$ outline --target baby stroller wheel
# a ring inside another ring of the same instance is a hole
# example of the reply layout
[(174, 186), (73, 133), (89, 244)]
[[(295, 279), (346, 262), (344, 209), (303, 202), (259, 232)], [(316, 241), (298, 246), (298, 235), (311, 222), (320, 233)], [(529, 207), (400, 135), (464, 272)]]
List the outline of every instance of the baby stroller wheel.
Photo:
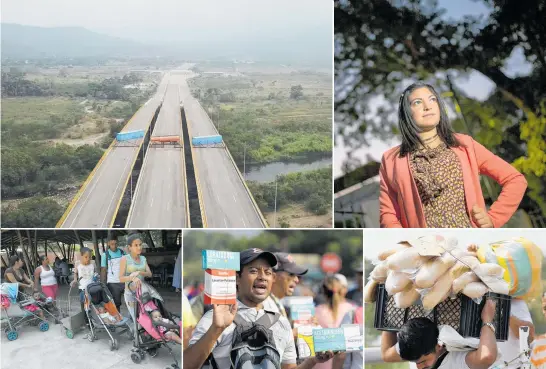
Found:
[(131, 356), (132, 361), (136, 364), (139, 364), (141, 362), (141, 358), (139, 354), (135, 353), (132, 353)]
[(96, 340), (96, 336), (93, 334), (89, 333), (87, 337), (89, 341), (90, 342), (94, 342), (92, 341)]
[(145, 352), (141, 350), (139, 351), (140, 359), (143, 360), (144, 360), (145, 356)]
[(66, 329), (65, 332), (66, 337), (70, 338), (68, 339), (72, 339), (74, 338), (74, 334), (72, 330), (68, 329)]
[(44, 321), (40, 323), (39, 326), (40, 331), (44, 332), (49, 330), (49, 323)]
[(156, 357), (158, 353), (158, 349), (156, 348), (152, 348), (147, 351), (151, 358)]
[(17, 339), (18, 338), (18, 334), (15, 330), (9, 331), (9, 329), (6, 333), (9, 341), (13, 341)]
[(112, 351), (116, 350), (120, 347), (119, 346), (117, 339), (114, 338), (111, 342), (110, 349)]

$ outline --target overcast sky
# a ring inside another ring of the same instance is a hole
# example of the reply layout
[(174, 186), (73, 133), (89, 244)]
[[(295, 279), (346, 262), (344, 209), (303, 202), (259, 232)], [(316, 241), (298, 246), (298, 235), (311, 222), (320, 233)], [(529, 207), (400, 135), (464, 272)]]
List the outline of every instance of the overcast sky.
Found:
[(315, 35), (331, 42), (333, 4), (331, 0), (286, 0), (266, 1), (244, 0), (199, 0), (195, 1), (179, 0), (92, 0), (2, 0), (1, 22), (40, 26), (79, 26), (115, 36), (150, 42), (170, 42), (184, 40), (233, 40), (239, 38), (259, 39), (266, 36), (283, 38), (298, 34)]
[(401, 234), (400, 230), (391, 229), (364, 230), (364, 257), (375, 262), (380, 252), (389, 249), (398, 242), (428, 235), (434, 235), (438, 234), (446, 237), (455, 237), (458, 241), (459, 247), (465, 247), (473, 243), (478, 245), (505, 240), (515, 237), (524, 237), (533, 242), (546, 254), (546, 230), (536, 229), (496, 229), (492, 230), (480, 229), (444, 229), (440, 230), (436, 229), (405, 229)]

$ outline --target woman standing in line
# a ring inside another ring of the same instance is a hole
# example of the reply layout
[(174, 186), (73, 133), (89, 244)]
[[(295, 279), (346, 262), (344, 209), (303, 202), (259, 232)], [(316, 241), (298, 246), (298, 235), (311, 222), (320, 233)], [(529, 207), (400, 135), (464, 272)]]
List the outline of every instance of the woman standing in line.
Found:
[(145, 257), (141, 255), (142, 251), (142, 240), (138, 234), (134, 234), (127, 237), (127, 241), (129, 253), (123, 256), (120, 262), (120, 282), (126, 283), (124, 297), (127, 307), (134, 322), (135, 320), (135, 304), (137, 301), (134, 295), (134, 291), (138, 288), (145, 277), (151, 277), (152, 273)]
[[(322, 288), (322, 292), (326, 299), (326, 302), (317, 306), (315, 310), (315, 315), (319, 325), (324, 328), (335, 328), (340, 327), (342, 320), (348, 312), (354, 310), (354, 306), (346, 300), (345, 296), (347, 291), (342, 280), (347, 278), (343, 277), (330, 276), (325, 279)], [(315, 364), (314, 369), (332, 369), (334, 360), (330, 358), (327, 362)]]
[(42, 255), (39, 257), (40, 265), (35, 269), (34, 276), (34, 292), (38, 292), (38, 286), (41, 285), (42, 287), (42, 292), (48, 297), (52, 299), (54, 304), (56, 299), (58, 290), (58, 286), (54, 270), (50, 267), (49, 262), (47, 255)]
[[(486, 228), (501, 227), (508, 221), (518, 208), (527, 187), (527, 183), (523, 175), (512, 166), (466, 135), (454, 133), (448, 118), (444, 102), (431, 85), (419, 82), (409, 86), (400, 97), (399, 110), (399, 126), (402, 137), (402, 144), (387, 151), (383, 156), (380, 171), (380, 227), (393, 228), (399, 227), (410, 228), (468, 228), (473, 227)], [(498, 182), (502, 188), (502, 192), (487, 211), (480, 183), (480, 174), (484, 174)]]

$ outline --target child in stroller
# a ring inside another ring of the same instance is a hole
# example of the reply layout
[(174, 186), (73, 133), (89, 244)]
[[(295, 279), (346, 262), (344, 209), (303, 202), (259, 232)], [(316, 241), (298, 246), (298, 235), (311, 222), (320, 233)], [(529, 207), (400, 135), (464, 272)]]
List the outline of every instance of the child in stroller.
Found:
[(160, 333), (163, 333), (165, 337), (168, 340), (174, 341), (179, 344), (182, 344), (182, 340), (177, 331), (179, 327), (172, 324), (172, 322), (167, 319), (163, 318), (163, 317), (160, 311), (156, 309), (157, 310), (152, 310), (150, 314), (153, 321), (154, 326), (158, 327)]
[[(49, 324), (45, 317), (44, 312), (53, 317), (57, 323), (57, 316), (53, 315), (48, 309), (48, 302), (42, 302), (40, 294), (29, 295), (21, 291), (18, 283), (1, 283), (1, 306), (7, 319), (8, 327), (5, 328), (5, 332), (9, 341), (17, 340), (18, 336), (18, 331), (21, 326), (25, 325), (38, 325), (40, 331), (47, 331), (49, 328)], [(14, 317), (9, 315), (8, 310), (12, 304), (16, 304), (26, 313), (21, 317)]]
[(96, 282), (98, 275), (95, 275), (92, 282), (88, 284), (85, 291), (84, 306), (89, 324), (90, 333), (88, 335), (88, 341), (93, 342), (97, 337), (94, 331), (99, 330), (106, 331), (111, 341), (110, 350), (116, 350), (119, 348), (118, 341), (112, 336), (112, 332), (115, 332), (117, 328), (122, 328), (119, 333), (128, 331), (131, 337), (130, 327), (128, 323), (129, 319), (123, 317), (116, 308), (115, 303), (111, 294), (107, 287), (102, 283)]
[[(146, 352), (154, 358), (157, 354), (157, 349), (162, 346), (166, 347), (174, 360), (173, 368), (179, 368), (178, 361), (171, 348), (167, 342), (174, 342), (181, 344), (180, 334), (181, 328), (181, 324), (180, 317), (169, 312), (164, 305), (163, 299), (153, 287), (143, 282), (134, 291), (136, 301), (135, 312), (136, 319), (135, 326), (134, 348), (132, 351), (131, 357), (133, 361), (138, 364), (144, 357)], [(130, 285), (131, 292), (133, 290)]]

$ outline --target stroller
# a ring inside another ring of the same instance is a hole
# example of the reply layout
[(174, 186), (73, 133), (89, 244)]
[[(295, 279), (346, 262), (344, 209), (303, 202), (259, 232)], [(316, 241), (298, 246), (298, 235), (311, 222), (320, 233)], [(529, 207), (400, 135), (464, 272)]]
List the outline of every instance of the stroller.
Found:
[[(37, 292), (35, 296), (19, 291), (19, 283), (2, 283), (0, 293), (1, 307), (7, 319), (8, 326), (4, 330), (9, 341), (15, 341), (18, 337), (18, 329), (25, 324), (30, 325), (37, 325), (40, 331), (44, 332), (49, 330), (49, 323), (45, 317), (46, 312), (50, 316), (54, 318), (55, 322), (59, 321), (58, 317), (59, 312), (53, 304), (53, 300), (44, 296)], [(26, 313), (21, 317), (10, 317), (8, 311), (12, 303), (17, 305)], [(39, 311), (44, 313), (44, 319), (39, 315)]]
[(128, 336), (132, 339), (131, 328), (128, 318), (122, 317), (115, 305), (112, 295), (106, 286), (102, 283), (98, 282), (97, 274), (92, 282), (88, 285), (85, 291), (84, 303), (84, 307), (89, 323), (89, 327), (90, 331), (87, 337), (90, 343), (97, 339), (96, 332), (105, 330), (110, 338), (110, 351), (116, 350), (120, 347), (117, 339), (113, 337), (112, 333), (121, 333), (128, 332)]
[[(180, 316), (171, 313), (165, 308), (163, 299), (153, 287), (143, 282), (140, 287), (134, 292), (137, 302), (135, 305), (135, 314), (136, 320), (134, 328), (134, 348), (131, 355), (132, 361), (137, 364), (142, 361), (147, 353), (152, 357), (156, 356), (159, 348), (163, 345), (167, 348), (174, 361), (171, 367), (175, 369), (180, 369), (178, 361), (167, 341), (165, 334), (159, 327), (163, 327), (169, 330), (173, 329), (178, 331), (178, 335), (181, 335), (181, 323)], [(158, 310), (161, 314), (170, 323), (152, 321), (151, 314), (152, 310)]]

